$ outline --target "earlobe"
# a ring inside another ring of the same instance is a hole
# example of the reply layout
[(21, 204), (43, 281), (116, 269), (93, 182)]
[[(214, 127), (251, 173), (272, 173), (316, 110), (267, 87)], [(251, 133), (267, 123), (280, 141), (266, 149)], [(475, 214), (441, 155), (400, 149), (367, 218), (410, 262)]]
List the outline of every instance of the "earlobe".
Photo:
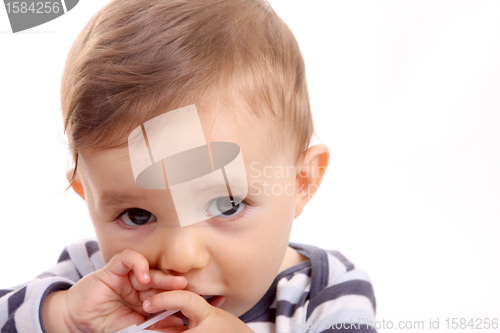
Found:
[(316, 192), (320, 185), (329, 162), (329, 150), (325, 145), (319, 144), (321, 145), (316, 145), (309, 148), (301, 154), (299, 165), (297, 166), (296, 179), (296, 193), (295, 218), (299, 216), (303, 210), (304, 207)]

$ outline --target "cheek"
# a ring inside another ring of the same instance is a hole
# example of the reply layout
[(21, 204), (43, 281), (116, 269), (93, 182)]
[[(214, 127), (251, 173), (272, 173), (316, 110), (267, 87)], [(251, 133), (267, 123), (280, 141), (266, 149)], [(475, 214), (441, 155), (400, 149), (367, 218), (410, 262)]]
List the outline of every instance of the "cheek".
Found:
[(255, 277), (258, 280), (268, 280), (272, 281), (280, 267), (288, 245), (293, 215), (294, 199), (289, 196), (268, 197), (269, 203), (255, 208), (259, 211), (251, 217), (251, 227), (236, 233), (218, 235), (216, 242), (218, 255), (215, 255), (222, 264), (227, 274), (236, 275), (235, 277), (243, 280), (254, 279), (251, 283), (255, 283)]
[(99, 228), (95, 228), (96, 230), (96, 235), (103, 258), (106, 264), (110, 261), (113, 256), (122, 251), (125, 250), (119, 241), (114, 237), (112, 233), (106, 231), (104, 227), (100, 226)]
[(284, 179), (280, 182), (274, 183), (274, 189), (280, 189), (268, 194), (266, 199), (268, 202), (267, 206), (269, 207), (265, 217), (268, 222), (267, 225), (268, 230), (272, 232), (273, 236), (278, 239), (286, 239), (288, 242), (289, 233), (293, 224), (295, 208), (295, 184)]
[(107, 223), (107, 225), (99, 227), (99, 233), (96, 229), (96, 233), (103, 257), (106, 263), (115, 255), (127, 249), (132, 250), (139, 253), (145, 257), (151, 265), (155, 266), (157, 264), (155, 260), (157, 257), (157, 249), (162, 248), (154, 243), (151, 236), (154, 234), (154, 228), (134, 231), (128, 230), (130, 231), (123, 230), (114, 223)]
[[(270, 203), (270, 208), (265, 217), (266, 223), (260, 231), (260, 236), (265, 244), (261, 244), (268, 250), (269, 259), (277, 266), (276, 269), (280, 266), (288, 246), (292, 226), (294, 218), (295, 206), (295, 196), (287, 194), (283, 191), (280, 195), (270, 195), (268, 199)], [(279, 184), (281, 188), (285, 189), (287, 184), (291, 184), (284, 181), (276, 184)]]
[(112, 234), (109, 230), (109, 225), (98, 219), (98, 214), (92, 206), (88, 204), (88, 208), (90, 217), (93, 225), (96, 237), (105, 263), (108, 263), (111, 258), (117, 253), (119, 252), (114, 245)]

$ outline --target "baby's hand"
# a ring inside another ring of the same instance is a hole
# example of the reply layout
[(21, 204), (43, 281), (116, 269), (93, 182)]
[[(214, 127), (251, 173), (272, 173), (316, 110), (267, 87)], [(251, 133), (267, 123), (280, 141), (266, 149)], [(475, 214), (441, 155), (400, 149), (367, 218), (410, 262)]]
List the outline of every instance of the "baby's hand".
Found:
[(179, 326), (175, 327), (171, 322), (161, 321), (151, 328), (158, 332), (173, 333), (179, 332), (194, 333), (232, 333), (236, 332), (241, 333), (255, 333), (245, 323), (235, 316), (228, 312), (218, 308), (224, 301), (224, 296), (218, 296), (214, 298), (209, 302), (200, 296), (192, 292), (185, 290), (175, 290), (173, 291), (163, 292), (151, 297), (150, 299), (144, 302), (143, 307), (147, 312), (154, 313), (163, 310), (180, 310), (189, 320), (189, 326), (185, 327)]
[[(131, 250), (126, 250), (114, 256), (104, 268), (86, 276), (79, 281), (68, 290), (52, 293), (46, 299), (43, 306), (43, 320), (45, 328), (48, 333), (57, 332), (108, 332), (113, 333), (129, 326), (141, 324), (150, 315), (142, 309), (143, 301), (152, 296), (165, 291), (185, 288), (187, 284), (186, 278), (171, 276), (157, 270), (150, 270), (148, 261), (143, 255)], [(170, 317), (163, 321), (168, 325), (182, 325), (180, 318)]]

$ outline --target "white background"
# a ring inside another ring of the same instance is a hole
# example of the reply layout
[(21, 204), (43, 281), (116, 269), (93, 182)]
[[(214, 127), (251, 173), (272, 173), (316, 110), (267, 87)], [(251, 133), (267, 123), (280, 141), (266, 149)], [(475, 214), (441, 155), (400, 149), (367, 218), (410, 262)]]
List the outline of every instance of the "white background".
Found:
[[(379, 321), (424, 320), (427, 328), (429, 318), (441, 318), (441, 332), (448, 317), (500, 317), (500, 255), (500, 2), (476, 0), (388, 1), (271, 1), (278, 14), (288, 23), (299, 42), (306, 62), (310, 95), (317, 135), (331, 150), (330, 166), (320, 190), (295, 223), (291, 240), (339, 250), (370, 273), (375, 287)], [(63, 247), (76, 239), (94, 235), (85, 203), (71, 190), (65, 193), (65, 174), (70, 164), (60, 113), (59, 88), (63, 65), (72, 42), (91, 16), (105, 4), (101, 1), (82, 0), (72, 11), (53, 21), (21, 33), (12, 34), (4, 7), (0, 7), (0, 112), (1, 117), (0, 154), (0, 289), (27, 281), (55, 263)]]

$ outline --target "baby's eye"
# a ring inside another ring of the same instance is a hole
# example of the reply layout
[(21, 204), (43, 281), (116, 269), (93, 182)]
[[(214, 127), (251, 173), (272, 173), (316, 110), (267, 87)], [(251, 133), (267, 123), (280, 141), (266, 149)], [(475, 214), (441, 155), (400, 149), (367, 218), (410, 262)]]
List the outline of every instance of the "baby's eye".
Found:
[(243, 210), (246, 205), (243, 201), (236, 205), (233, 199), (232, 201), (231, 198), (226, 196), (227, 197), (220, 197), (212, 200), (207, 208), (206, 215), (211, 216), (215, 216), (223, 218), (230, 218), (235, 216), (239, 214)]
[(156, 216), (150, 212), (139, 208), (131, 208), (126, 211), (120, 217), (124, 224), (128, 226), (134, 227), (143, 225), (150, 222), (156, 221)]

